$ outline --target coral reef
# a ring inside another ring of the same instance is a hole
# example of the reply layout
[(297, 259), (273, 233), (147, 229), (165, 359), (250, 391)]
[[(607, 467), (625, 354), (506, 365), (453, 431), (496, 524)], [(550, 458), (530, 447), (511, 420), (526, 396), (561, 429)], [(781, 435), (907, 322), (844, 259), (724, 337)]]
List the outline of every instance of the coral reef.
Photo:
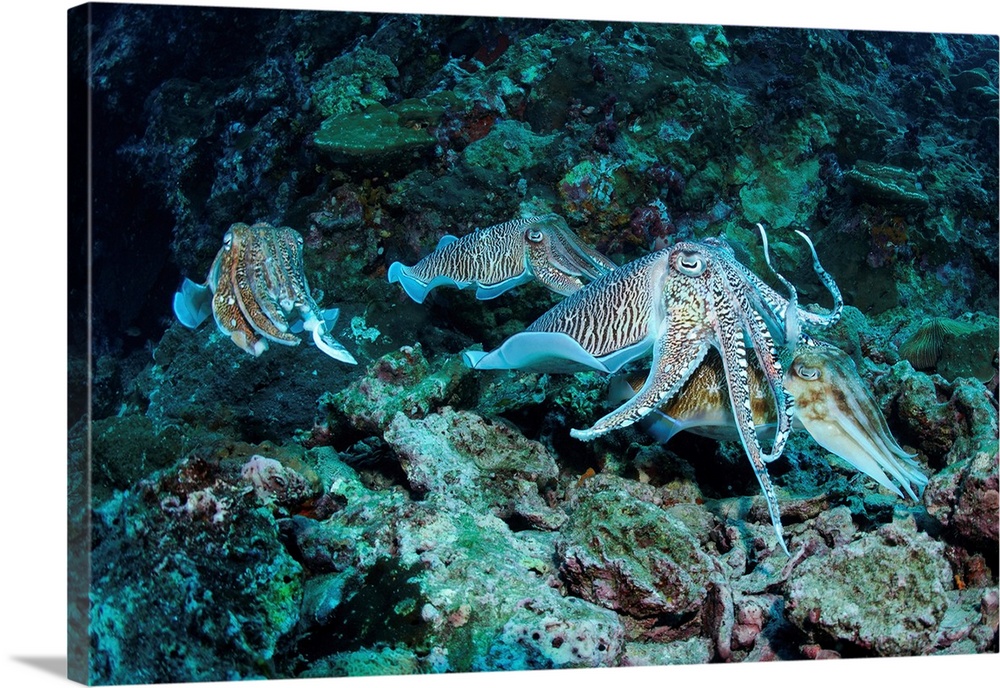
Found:
[[(998, 305), (997, 38), (981, 36), (551, 20), (97, 4), (92, 7), (89, 73), (71, 73), (72, 92), (92, 95), (93, 213), (91, 306), (71, 309), (70, 546), (91, 557), (91, 580), (71, 580), (72, 662), (94, 683), (138, 683), (998, 652)], [(603, 374), (469, 370), (460, 354), (498, 346), (564, 298), (530, 281), (482, 303), (468, 290), (436, 289), (418, 306), (387, 278), (391, 264), (414, 265), (447, 234), (462, 236), (518, 217), (557, 213), (580, 241), (622, 265), (677, 242), (725, 236), (741, 264), (786, 296), (766, 261), (753, 225), (767, 226), (773, 267), (795, 286), (805, 318), (830, 311), (831, 297), (792, 229), (808, 235), (848, 305), (824, 339), (846, 351), (898, 442), (930, 480), (917, 501), (900, 498), (799, 434), (769, 466), (789, 553), (783, 552), (741, 445), (682, 433), (663, 447), (633, 427), (582, 444), (568, 434), (613, 409)], [(171, 298), (184, 278), (204, 282), (226, 229), (236, 223), (291, 227), (302, 239), (301, 270), (317, 303), (341, 309), (331, 334), (361, 363), (345, 367), (312, 346), (278, 347), (253, 359), (212, 326), (186, 330), (172, 317)]]

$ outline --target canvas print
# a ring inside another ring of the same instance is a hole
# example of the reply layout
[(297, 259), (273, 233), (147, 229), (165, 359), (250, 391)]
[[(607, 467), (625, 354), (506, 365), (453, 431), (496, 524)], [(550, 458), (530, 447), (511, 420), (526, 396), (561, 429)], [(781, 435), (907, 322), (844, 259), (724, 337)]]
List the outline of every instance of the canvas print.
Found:
[(998, 649), (998, 36), (975, 35), (96, 3), (69, 11), (69, 677), (92, 685), (997, 653)]

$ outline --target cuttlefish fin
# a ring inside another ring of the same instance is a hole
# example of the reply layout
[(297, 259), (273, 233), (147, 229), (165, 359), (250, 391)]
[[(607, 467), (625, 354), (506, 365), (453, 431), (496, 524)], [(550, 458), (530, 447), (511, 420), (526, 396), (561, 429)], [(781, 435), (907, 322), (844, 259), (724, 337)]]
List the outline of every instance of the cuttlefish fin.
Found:
[(614, 373), (630, 362), (644, 356), (649, 350), (651, 343), (645, 340), (601, 356), (596, 356), (585, 350), (572, 336), (559, 332), (521, 332), (510, 337), (498, 348), (488, 352), (470, 350), (463, 353), (463, 360), (468, 367), (479, 370), (504, 370), (513, 369), (537, 372), (555, 372), (564, 373), (594, 370), (604, 373)]
[(195, 283), (186, 277), (179, 291), (175, 293), (173, 300), (173, 310), (179, 322), (186, 327), (194, 329), (208, 318), (212, 312), (212, 291), (207, 285)]
[(435, 251), (440, 250), (454, 242), (458, 241), (458, 237), (448, 234), (450, 235), (445, 235), (440, 238), (435, 248)]

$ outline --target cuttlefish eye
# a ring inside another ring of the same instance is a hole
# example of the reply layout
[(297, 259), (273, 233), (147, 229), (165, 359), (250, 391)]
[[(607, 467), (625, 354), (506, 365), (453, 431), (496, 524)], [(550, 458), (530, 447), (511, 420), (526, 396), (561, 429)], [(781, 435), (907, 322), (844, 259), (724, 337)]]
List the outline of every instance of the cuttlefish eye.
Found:
[(544, 234), (541, 230), (535, 229), (530, 229), (526, 231), (525, 236), (527, 240), (533, 243), (539, 243), (544, 239)]
[(694, 277), (702, 274), (706, 268), (706, 262), (701, 254), (694, 252), (683, 251), (677, 258), (675, 264), (677, 269), (683, 274)]
[(226, 232), (223, 238), (223, 249), (227, 250), (231, 249), (233, 241), (232, 232)]
[(799, 363), (793, 365), (793, 371), (795, 375), (805, 380), (812, 381), (820, 379), (821, 375), (821, 370), (818, 368)]

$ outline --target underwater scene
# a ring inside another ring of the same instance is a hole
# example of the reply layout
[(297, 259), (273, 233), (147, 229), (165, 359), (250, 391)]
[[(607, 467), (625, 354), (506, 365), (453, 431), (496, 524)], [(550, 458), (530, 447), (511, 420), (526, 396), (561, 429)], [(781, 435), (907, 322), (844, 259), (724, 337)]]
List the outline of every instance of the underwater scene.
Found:
[(85, 684), (122, 684), (998, 653), (998, 36), (115, 4), (89, 4), (69, 11), (69, 674)]

